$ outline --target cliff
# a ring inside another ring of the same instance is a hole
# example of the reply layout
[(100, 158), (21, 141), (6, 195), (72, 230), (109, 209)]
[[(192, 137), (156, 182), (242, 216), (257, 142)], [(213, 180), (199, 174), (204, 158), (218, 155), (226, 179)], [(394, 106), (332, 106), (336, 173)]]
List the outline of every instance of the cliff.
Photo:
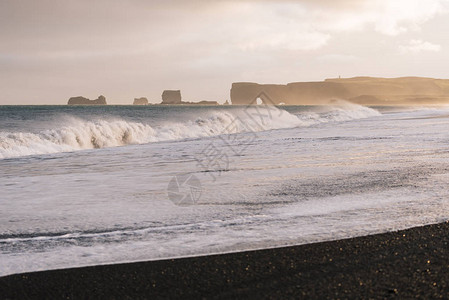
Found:
[(194, 102), (182, 102), (179, 104), (188, 105), (213, 105), (211, 106), (215, 105), (219, 105), (220, 104), (216, 101), (210, 101), (202, 100), (204, 101)]
[(216, 101), (205, 101), (205, 100), (198, 102), (190, 102), (182, 101), (181, 95), (181, 91), (179, 90), (165, 90), (162, 95), (162, 100), (161, 104), (178, 105), (218, 105), (220, 104)]
[(107, 105), (106, 99), (104, 96), (100, 95), (97, 99), (93, 100), (79, 96), (77, 97), (71, 97), (68, 101), (68, 105)]
[(134, 105), (148, 105), (149, 103), (148, 99), (144, 97), (140, 97), (142, 98), (134, 98), (133, 106)]
[(247, 82), (233, 83), (230, 91), (232, 104), (237, 105), (244, 105), (255, 104), (257, 99), (261, 99), (264, 103), (277, 105), (283, 103), (289, 105), (314, 105), (325, 104), (334, 99), (342, 99), (364, 105), (428, 105), (449, 103), (449, 80), (417, 77), (387, 78), (361, 77), (341, 79), (329, 79), (319, 82), (297, 82), (284, 85), (264, 84), (251, 83)]
[(162, 100), (163, 100), (161, 104), (180, 104), (182, 103), (181, 98), (181, 94), (180, 90), (164, 90), (162, 94)]

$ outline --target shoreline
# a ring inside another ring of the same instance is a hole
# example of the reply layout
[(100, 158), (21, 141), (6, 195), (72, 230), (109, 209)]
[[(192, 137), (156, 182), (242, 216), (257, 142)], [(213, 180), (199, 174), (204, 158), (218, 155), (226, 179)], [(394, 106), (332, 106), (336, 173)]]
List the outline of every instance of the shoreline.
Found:
[(449, 294), (449, 222), (392, 232), (333, 241), (269, 249), (185, 258), (94, 266), (17, 274), (0, 277), (0, 294), (5, 299), (63, 298), (68, 299), (93, 298), (110, 299), (184, 298), (188, 297), (203, 298), (262, 298), (267, 299), (291, 297), (296, 298), (372, 298), (406, 297), (434, 298)]

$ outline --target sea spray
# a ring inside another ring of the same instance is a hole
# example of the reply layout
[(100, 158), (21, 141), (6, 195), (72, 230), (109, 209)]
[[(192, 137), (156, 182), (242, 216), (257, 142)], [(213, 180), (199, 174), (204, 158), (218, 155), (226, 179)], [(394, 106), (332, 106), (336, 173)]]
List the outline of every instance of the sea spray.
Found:
[(337, 101), (328, 106), (314, 107), (309, 111), (293, 114), (275, 107), (250, 107), (228, 110), (213, 109), (204, 116), (183, 122), (162, 122), (150, 125), (143, 122), (137, 122), (120, 119), (108, 119), (86, 120), (73, 116), (65, 116), (63, 121), (66, 125), (59, 128), (44, 130), (36, 133), (30, 132), (0, 132), (0, 158), (5, 158), (75, 151), (85, 149), (92, 149), (122, 146), (126, 145), (209, 137), (224, 134), (233, 134), (251, 131), (261, 131), (299, 127), (304, 127), (326, 122), (339, 122), (381, 115), (377, 110), (343, 101)]

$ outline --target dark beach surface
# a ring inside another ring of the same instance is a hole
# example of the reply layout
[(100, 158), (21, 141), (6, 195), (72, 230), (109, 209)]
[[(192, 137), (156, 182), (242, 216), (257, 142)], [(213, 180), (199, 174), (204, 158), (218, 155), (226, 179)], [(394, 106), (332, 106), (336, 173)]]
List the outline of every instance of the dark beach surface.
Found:
[(161, 299), (172, 298), (274, 298), (333, 298), (446, 298), (449, 294), (449, 223), (442, 223), (395, 232), (342, 240), (282, 248), (180, 259), (110, 265), (87, 267), (12, 275), (0, 278), (0, 298), (5, 299)]

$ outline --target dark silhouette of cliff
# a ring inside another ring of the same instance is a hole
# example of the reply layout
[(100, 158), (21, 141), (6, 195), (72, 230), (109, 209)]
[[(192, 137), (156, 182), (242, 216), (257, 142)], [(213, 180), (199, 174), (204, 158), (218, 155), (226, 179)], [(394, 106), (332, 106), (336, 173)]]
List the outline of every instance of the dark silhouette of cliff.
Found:
[(194, 102), (185, 102), (183, 101), (179, 104), (186, 105), (218, 105), (220, 104), (216, 101), (210, 101), (202, 100), (204, 101)]
[(266, 84), (261, 84), (245, 82), (233, 83), (230, 91), (232, 104), (237, 105), (245, 105), (256, 104), (256, 100), (259, 99), (264, 103), (277, 105), (281, 104), (294, 105), (312, 105), (327, 104), (330, 100), (341, 99), (364, 105), (426, 105), (449, 103), (449, 80), (417, 77), (387, 78), (361, 77), (341, 79), (329, 79), (319, 82), (297, 82), (284, 85)]
[(149, 103), (148, 99), (144, 97), (140, 97), (142, 98), (134, 98), (133, 106), (134, 105), (148, 105)]
[(217, 101), (205, 101), (205, 100), (198, 102), (186, 102), (181, 100), (181, 91), (179, 90), (165, 90), (162, 94), (162, 103), (160, 104), (179, 105), (219, 105)]
[(164, 90), (162, 94), (162, 103), (160, 104), (181, 104), (181, 94), (180, 90)]
[(93, 100), (91, 100), (87, 98), (79, 96), (77, 97), (71, 97), (68, 101), (68, 105), (107, 105), (106, 99), (104, 96), (100, 95), (97, 99)]

